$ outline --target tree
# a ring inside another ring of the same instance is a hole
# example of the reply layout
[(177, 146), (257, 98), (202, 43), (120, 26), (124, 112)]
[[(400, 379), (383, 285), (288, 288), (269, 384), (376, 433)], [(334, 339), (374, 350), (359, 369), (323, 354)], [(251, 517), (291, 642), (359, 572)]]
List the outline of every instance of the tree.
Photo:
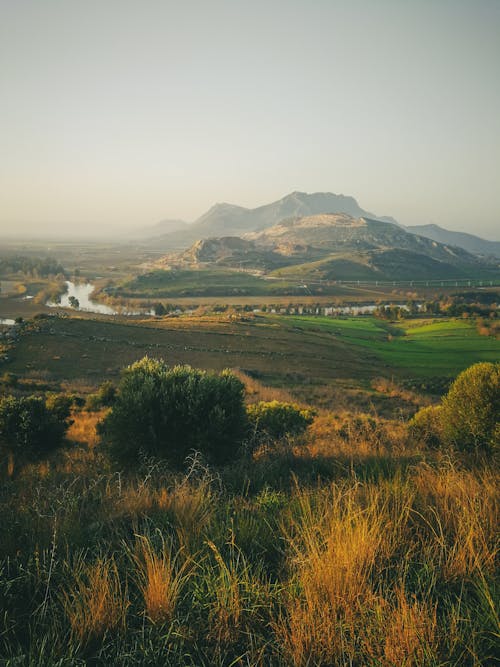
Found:
[(69, 409), (66, 401), (50, 397), (46, 402), (43, 398), (35, 396), (22, 397), (6, 396), (0, 400), (0, 452), (26, 460), (38, 458), (47, 454), (61, 445), (66, 431), (69, 425)]
[(155, 316), (161, 316), (165, 315), (167, 311), (165, 307), (161, 302), (158, 302), (153, 305), (152, 311), (153, 309)]
[(113, 407), (103, 422), (102, 431), (114, 456), (123, 462), (130, 463), (137, 461), (140, 453), (164, 458), (176, 465), (181, 465), (192, 450), (199, 450), (212, 462), (223, 463), (235, 457), (239, 450), (246, 432), (246, 414), (244, 404), (244, 386), (238, 378), (228, 371), (216, 374), (184, 366), (169, 367), (164, 361), (145, 357), (124, 370)]
[(443, 400), (441, 414), (441, 424), (445, 441), (461, 450), (470, 451), (494, 451), (500, 448), (500, 363), (495, 363), (482, 362), (474, 365), (460, 373), (451, 386), (448, 393)]

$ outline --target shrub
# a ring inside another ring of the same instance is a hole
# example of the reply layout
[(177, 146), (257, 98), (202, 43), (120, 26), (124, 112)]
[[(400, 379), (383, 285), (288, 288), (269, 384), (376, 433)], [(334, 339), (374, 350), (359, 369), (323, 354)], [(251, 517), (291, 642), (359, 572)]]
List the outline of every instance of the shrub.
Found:
[(448, 393), (443, 399), (441, 415), (441, 422), (445, 441), (464, 451), (489, 451), (498, 450), (500, 443), (500, 364), (484, 362), (476, 364), (463, 371), (452, 384)]
[(5, 372), (2, 376), (0, 381), (3, 384), (7, 387), (15, 387), (19, 384), (18, 383), (19, 380), (17, 375), (11, 372)]
[(268, 437), (276, 439), (282, 438), (286, 436), (295, 436), (303, 433), (312, 422), (315, 415), (315, 411), (308, 409), (302, 409), (296, 404), (281, 402), (276, 400), (269, 402), (261, 402), (247, 406), (247, 412), (250, 424), (257, 437)]
[(8, 396), (0, 399), (0, 451), (10, 454), (15, 454), (23, 459), (37, 458), (46, 454), (61, 445), (68, 426), (69, 407), (63, 401), (50, 397), (46, 403), (41, 397), (31, 396), (17, 398), (13, 396)]
[(114, 402), (116, 395), (116, 388), (111, 381), (106, 381), (101, 384), (96, 392), (88, 395), (85, 404), (86, 409), (90, 411), (96, 411), (101, 409), (104, 407), (110, 407)]
[(442, 408), (439, 404), (425, 407), (418, 411), (409, 422), (409, 431), (411, 436), (423, 442), (430, 447), (438, 447), (442, 442), (442, 435), (441, 416)]
[(155, 360), (145, 357), (124, 370), (113, 407), (103, 424), (102, 430), (114, 456), (124, 462), (136, 461), (140, 453), (164, 458), (177, 465), (181, 464), (192, 450), (198, 450), (211, 462), (222, 463), (231, 459), (237, 454), (246, 431), (246, 415), (244, 405), (244, 386), (241, 381), (228, 371), (217, 374), (182, 366), (169, 368), (163, 360)]
[(70, 418), (71, 408), (74, 402), (74, 396), (69, 394), (50, 393), (46, 397), (45, 403), (46, 407), (61, 423), (66, 421)]

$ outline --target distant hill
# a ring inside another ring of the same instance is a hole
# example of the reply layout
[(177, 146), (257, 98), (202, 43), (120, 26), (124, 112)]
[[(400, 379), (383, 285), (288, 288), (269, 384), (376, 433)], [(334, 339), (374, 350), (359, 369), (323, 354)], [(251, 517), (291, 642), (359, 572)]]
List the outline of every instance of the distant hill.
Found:
[(174, 232), (184, 229), (188, 227), (188, 223), (179, 219), (165, 219), (151, 226), (143, 228), (138, 230), (134, 230), (131, 235), (134, 238), (139, 238), (145, 240), (161, 237)]
[[(166, 249), (187, 247), (198, 240), (213, 237), (241, 236), (246, 233), (274, 225), (284, 219), (292, 217), (301, 217), (324, 213), (343, 213), (353, 217), (360, 217), (365, 216), (376, 219), (382, 219), (362, 209), (353, 197), (328, 193), (317, 193), (309, 194), (302, 192), (294, 192), (279, 200), (256, 208), (251, 209), (226, 203), (218, 203), (186, 228), (169, 233), (161, 237), (161, 242)], [(391, 218), (383, 218), (388, 222), (396, 222)]]
[(265, 247), (250, 240), (243, 239), (239, 237), (216, 237), (197, 241), (185, 252), (169, 254), (159, 263), (177, 267), (199, 268), (203, 266), (215, 265), (221, 267), (242, 269), (243, 268), (266, 271), (293, 264), (306, 262), (323, 256), (322, 251), (300, 244), (285, 242), (273, 244), (272, 247)]
[(404, 227), (410, 232), (431, 239), (438, 242), (459, 247), (464, 249), (471, 253), (478, 254), (484, 256), (491, 256), (500, 257), (500, 242), (486, 240), (471, 234), (447, 230), (435, 224), (429, 224), (425, 225), (417, 225)]
[(412, 251), (451, 264), (478, 264), (477, 258), (461, 248), (451, 247), (408, 232), (393, 224), (364, 217), (354, 218), (348, 215), (339, 215), (323, 214), (283, 220), (278, 224), (261, 231), (248, 234), (248, 238), (264, 245), (271, 245), (283, 239), (293, 243), (300, 243), (338, 253), (393, 249), (402, 249)]
[(262, 230), (247, 233), (245, 237), (220, 237), (198, 240), (186, 251), (167, 255), (157, 265), (181, 268), (198, 268), (221, 267), (252, 270), (303, 280), (323, 279), (332, 280), (397, 280), (444, 279), (483, 276), (491, 276), (498, 271), (495, 263), (487, 262), (460, 248), (443, 244), (408, 232), (394, 224), (364, 217), (355, 217), (345, 214), (318, 214), (309, 216), (288, 218)]

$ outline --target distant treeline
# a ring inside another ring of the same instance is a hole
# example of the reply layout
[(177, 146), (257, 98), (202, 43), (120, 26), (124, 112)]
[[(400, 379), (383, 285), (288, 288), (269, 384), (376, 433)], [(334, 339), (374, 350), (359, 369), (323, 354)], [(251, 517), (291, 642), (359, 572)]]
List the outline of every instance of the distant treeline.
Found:
[(47, 277), (51, 275), (64, 274), (64, 268), (56, 259), (48, 257), (37, 257), (13, 256), (0, 258), (0, 274), (22, 273), (29, 276), (36, 277)]

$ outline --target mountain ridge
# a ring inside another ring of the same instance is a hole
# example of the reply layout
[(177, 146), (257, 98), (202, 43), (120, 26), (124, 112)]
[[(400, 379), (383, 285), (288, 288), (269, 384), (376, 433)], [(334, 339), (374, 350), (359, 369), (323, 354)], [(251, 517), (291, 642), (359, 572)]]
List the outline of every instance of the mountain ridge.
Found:
[[(471, 234), (448, 230), (433, 224), (405, 226), (390, 216), (378, 216), (362, 208), (353, 196), (323, 192), (308, 193), (300, 191), (294, 191), (273, 202), (252, 208), (218, 201), (192, 223), (187, 223), (177, 220), (160, 222), (151, 229), (155, 230), (150, 239), (166, 251), (173, 250), (186, 249), (198, 240), (214, 237), (242, 236), (274, 225), (284, 219), (302, 217), (318, 214), (346, 214), (356, 218), (364, 218), (387, 223), (403, 229), (409, 233), (451, 246), (456, 246), (474, 254), (486, 257), (500, 257), (500, 242), (486, 240)], [(166, 233), (161, 233), (161, 225), (167, 223), (171, 225)]]
[(345, 195), (326, 192), (307, 193), (298, 191), (294, 191), (278, 200), (253, 208), (247, 208), (223, 202), (215, 204), (185, 229), (174, 231), (161, 237), (162, 242), (174, 249), (186, 247), (198, 240), (212, 237), (231, 236), (239, 236), (252, 231), (274, 225), (281, 220), (290, 217), (303, 217), (307, 215), (326, 213), (343, 213), (356, 217), (366, 216), (396, 224), (392, 218), (381, 218), (361, 208), (354, 197)]
[(364, 217), (355, 218), (346, 214), (318, 214), (309, 216), (287, 218), (270, 227), (247, 233), (243, 237), (233, 236), (214, 237), (198, 240), (188, 250), (167, 255), (159, 261), (158, 266), (182, 268), (210, 268), (221, 267), (294, 277), (297, 272), (305, 280), (319, 277), (331, 280), (362, 279), (397, 279), (404, 275), (411, 279), (434, 278), (461, 278), (477, 274), (490, 275), (498, 271), (498, 266), (455, 246), (450, 246), (413, 234), (394, 224)]
[(463, 248), (468, 251), (479, 255), (500, 257), (500, 242), (496, 241), (491, 241), (466, 232), (458, 232), (446, 229), (436, 224), (427, 224), (425, 225), (418, 225), (406, 226), (405, 229), (413, 233), (433, 240), (439, 242), (457, 246)]

